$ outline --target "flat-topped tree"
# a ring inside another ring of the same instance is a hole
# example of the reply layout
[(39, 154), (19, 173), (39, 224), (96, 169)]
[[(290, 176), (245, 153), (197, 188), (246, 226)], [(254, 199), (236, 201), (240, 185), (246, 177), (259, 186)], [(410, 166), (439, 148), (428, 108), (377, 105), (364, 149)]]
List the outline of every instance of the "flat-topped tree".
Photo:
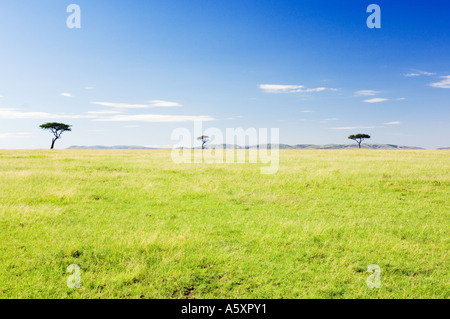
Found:
[(201, 140), (202, 142), (202, 150), (204, 149), (205, 145), (209, 140), (209, 137), (204, 135), (202, 136), (197, 138), (197, 140)]
[(62, 133), (66, 131), (71, 131), (71, 125), (69, 125), (62, 123), (50, 122), (52, 123), (47, 123), (40, 125), (41, 130), (42, 129), (51, 131), (54, 135), (54, 137), (52, 140), (51, 149), (53, 149), (55, 144), (56, 140), (60, 139)]
[(354, 135), (350, 135), (348, 138), (353, 140), (357, 142), (359, 147), (360, 148), (361, 148), (361, 144), (365, 139), (369, 139), (371, 138), (370, 135), (364, 134), (358, 134)]

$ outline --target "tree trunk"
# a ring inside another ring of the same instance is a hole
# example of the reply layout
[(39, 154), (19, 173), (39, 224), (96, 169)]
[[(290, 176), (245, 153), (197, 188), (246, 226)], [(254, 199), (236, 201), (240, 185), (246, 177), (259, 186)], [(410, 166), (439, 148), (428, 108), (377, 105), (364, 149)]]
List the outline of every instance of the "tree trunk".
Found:
[(52, 142), (51, 146), (51, 150), (53, 150), (54, 149), (54, 145), (57, 139), (53, 139)]
[(361, 143), (358, 144), (359, 148), (360, 150), (361, 148)]

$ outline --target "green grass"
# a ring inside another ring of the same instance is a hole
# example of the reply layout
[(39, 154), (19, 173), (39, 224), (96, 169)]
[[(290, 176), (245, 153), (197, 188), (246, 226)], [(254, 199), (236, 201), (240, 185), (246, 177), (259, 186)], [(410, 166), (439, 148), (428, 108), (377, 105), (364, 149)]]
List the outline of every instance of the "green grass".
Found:
[[(450, 151), (383, 151), (361, 150), (324, 151), (280, 151), (280, 170), (274, 175), (261, 175), (259, 164), (174, 164), (168, 151), (66, 151), (0, 151), (0, 298), (449, 298), (449, 229)], [(369, 289), (366, 284), (367, 268), (371, 263), (381, 266), (381, 289)], [(66, 284), (69, 275), (65, 270), (71, 263), (81, 266), (81, 289), (69, 289)]]

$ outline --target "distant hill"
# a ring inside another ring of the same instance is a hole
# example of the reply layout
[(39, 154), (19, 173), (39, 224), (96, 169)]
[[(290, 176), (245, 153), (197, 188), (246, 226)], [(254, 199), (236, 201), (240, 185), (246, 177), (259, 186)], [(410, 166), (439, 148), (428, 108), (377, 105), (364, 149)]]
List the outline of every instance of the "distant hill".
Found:
[[(400, 150), (398, 149), (407, 150), (414, 150), (423, 149), (423, 148), (411, 146), (402, 146), (390, 144), (374, 144), (366, 143), (368, 144), (363, 144), (362, 143), (361, 148), (366, 149), (371, 149), (394, 150)], [(359, 147), (355, 144), (330, 144), (326, 145), (296, 145), (295, 147), (298, 149), (350, 149), (357, 148)]]
[(447, 148), (438, 148), (438, 150), (450, 150), (450, 147), (445, 147)]
[[(329, 150), (344, 149), (354, 149), (358, 147), (357, 144), (330, 144), (324, 145), (304, 144), (292, 145), (282, 144), (278, 144), (279, 149), (287, 149), (324, 150), (331, 149)], [(159, 148), (152, 148), (140, 146), (130, 146), (126, 145), (112, 146), (95, 146), (72, 146), (67, 149), (96, 149), (100, 150), (115, 149), (146, 150), (157, 149)], [(401, 146), (389, 144), (368, 144), (362, 144), (363, 149), (395, 150), (418, 150), (424, 148), (417, 147), (405, 146)], [(244, 149), (271, 148), (271, 144), (266, 144), (247, 147), (238, 146), (227, 144), (221, 145), (209, 145), (205, 147), (208, 149)]]
[[(282, 144), (278, 144), (279, 149), (308, 149), (313, 150), (330, 149), (354, 149), (359, 147), (355, 144), (329, 144), (325, 145), (303, 144), (294, 145)], [(368, 144), (362, 144), (360, 148), (367, 149), (397, 150), (401, 149), (405, 150), (424, 149), (419, 147), (403, 146), (394, 145), (390, 144)], [(245, 147), (245, 149), (268, 148), (272, 146), (269, 144), (264, 144), (255, 146)], [(232, 145), (212, 145), (207, 148), (236, 148)], [(242, 149), (244, 148), (238, 145), (237, 149)]]

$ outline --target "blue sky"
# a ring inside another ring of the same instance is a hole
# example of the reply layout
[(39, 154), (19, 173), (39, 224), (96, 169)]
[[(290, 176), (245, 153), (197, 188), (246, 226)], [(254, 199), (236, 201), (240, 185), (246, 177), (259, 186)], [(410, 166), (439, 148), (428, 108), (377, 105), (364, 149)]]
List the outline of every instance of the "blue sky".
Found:
[[(64, 135), (55, 147), (64, 148), (73, 145), (137, 145), (169, 147), (177, 142), (170, 139), (174, 129), (182, 127), (193, 130), (193, 120), (202, 119), (204, 128), (280, 128), (280, 143), (293, 144), (353, 143), (346, 138), (352, 133), (369, 133), (373, 142), (436, 148), (450, 146), (450, 38), (449, 1), (388, 1), (382, 0), (312, 1), (222, 0), (147, 1), (21, 0), (0, 2), (0, 148), (46, 148), (50, 146), (51, 134), (38, 129), (40, 124), (51, 120), (73, 125), (73, 131)], [(66, 7), (73, 2), (81, 7), (81, 29), (68, 29)], [(369, 29), (366, 24), (368, 4), (377, 3), (381, 9), (381, 29)]]

